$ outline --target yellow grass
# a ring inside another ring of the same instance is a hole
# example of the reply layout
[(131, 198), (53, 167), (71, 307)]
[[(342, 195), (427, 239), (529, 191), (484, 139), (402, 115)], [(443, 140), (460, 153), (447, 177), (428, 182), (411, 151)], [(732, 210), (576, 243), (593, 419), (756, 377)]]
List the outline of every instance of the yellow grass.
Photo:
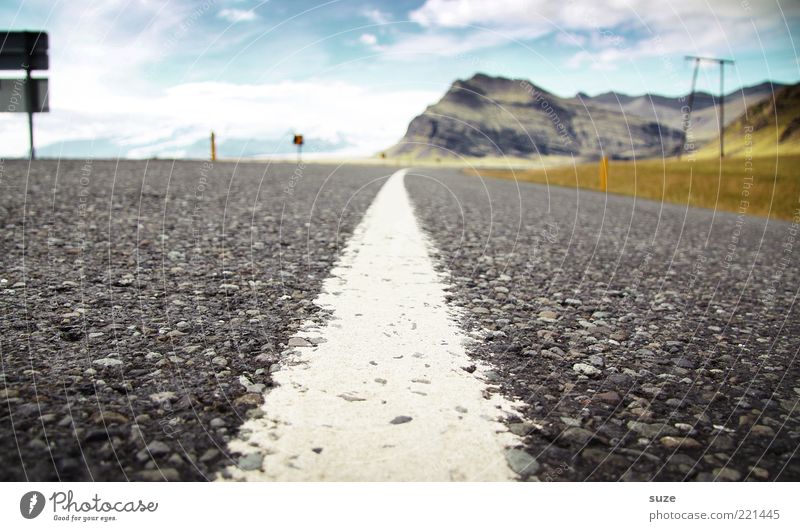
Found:
[[(738, 212), (747, 203), (743, 211), (751, 215), (768, 216), (778, 219), (791, 219), (800, 205), (800, 155), (784, 155), (779, 158), (774, 156), (750, 159), (741, 158), (709, 159), (691, 161), (671, 159), (632, 161), (613, 161), (609, 162), (608, 192), (679, 204)], [(501, 169), (481, 170), (480, 175), (498, 177), (574, 188), (599, 189), (599, 163), (589, 163), (545, 169), (516, 171)], [(749, 161), (753, 165), (750, 172)]]
[[(789, 124), (791, 116), (779, 115), (779, 122), (775, 124), (769, 124), (751, 132), (745, 130), (744, 124), (738, 122), (727, 127), (724, 134), (725, 152), (727, 157), (743, 157), (750, 153), (758, 153), (763, 155), (776, 153), (783, 158), (787, 156), (800, 155), (800, 142), (795, 140), (779, 141), (781, 134)], [(700, 147), (696, 153), (696, 158), (710, 158), (719, 159), (719, 142), (718, 138)]]

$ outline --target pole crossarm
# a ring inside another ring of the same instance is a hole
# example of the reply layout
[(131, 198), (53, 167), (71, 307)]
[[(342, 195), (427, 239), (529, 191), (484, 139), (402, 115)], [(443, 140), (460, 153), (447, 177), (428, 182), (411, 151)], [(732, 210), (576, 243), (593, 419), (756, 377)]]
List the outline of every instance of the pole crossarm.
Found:
[(734, 64), (735, 61), (733, 60), (721, 58), (715, 58), (700, 56), (686, 55), (685, 58), (687, 60), (697, 60), (704, 61), (721, 63), (730, 64)]

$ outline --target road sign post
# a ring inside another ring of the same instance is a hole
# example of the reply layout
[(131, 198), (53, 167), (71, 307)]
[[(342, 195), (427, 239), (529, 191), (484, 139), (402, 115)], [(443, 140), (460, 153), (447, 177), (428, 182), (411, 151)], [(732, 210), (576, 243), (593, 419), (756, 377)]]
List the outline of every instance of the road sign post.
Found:
[[(31, 160), (35, 159), (35, 154), (33, 128), (33, 112), (45, 112), (49, 110), (47, 103), (47, 80), (33, 80), (32, 75), (32, 70), (47, 70), (49, 66), (48, 47), (48, 35), (43, 32), (21, 31), (17, 32), (0, 32), (0, 70), (25, 70), (24, 87), (24, 91), (18, 90), (10, 96), (10, 102), (14, 102), (16, 97), (20, 102), (19, 110), (15, 105), (6, 105), (0, 112), (27, 112), (28, 116), (30, 152)], [(11, 81), (15, 83), (20, 80), (2, 80), (6, 82)], [(40, 92), (44, 86), (44, 95)]]
[(31, 77), (31, 72), (30, 61), (26, 63), (26, 86), (28, 101), (27, 109), (29, 130), (29, 136), (30, 156), (31, 160), (35, 160), (35, 150), (33, 134), (33, 103), (37, 101), (35, 95), (35, 91)]
[(294, 138), (293, 142), (297, 147), (297, 158), (299, 164), (301, 161), (301, 151), (304, 140), (303, 135), (294, 134)]

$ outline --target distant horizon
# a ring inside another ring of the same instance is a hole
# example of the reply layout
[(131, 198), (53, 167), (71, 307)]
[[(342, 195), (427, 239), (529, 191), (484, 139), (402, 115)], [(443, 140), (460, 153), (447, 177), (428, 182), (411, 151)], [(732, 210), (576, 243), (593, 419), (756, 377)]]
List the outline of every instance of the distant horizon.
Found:
[[(195, 142), (185, 154), (178, 156), (159, 154), (148, 154), (117, 156), (121, 148), (105, 145), (106, 139), (91, 139), (84, 141), (64, 141), (41, 146), (37, 150), (37, 157), (43, 159), (67, 159), (114, 160), (118, 159), (143, 160), (203, 160), (208, 158), (210, 140), (206, 138)], [(296, 148), (291, 142), (291, 135), (287, 134), (282, 137), (268, 138), (218, 137), (218, 150), (220, 160), (265, 161), (290, 161), (296, 157)], [(368, 159), (376, 156), (389, 145), (374, 152), (368, 153), (351, 152), (345, 147), (337, 147), (335, 143), (311, 139), (311, 149), (303, 153), (303, 160), (313, 161), (339, 158), (353, 160)], [(688, 92), (676, 95), (653, 93), (629, 94), (616, 91), (607, 91), (594, 94), (579, 92), (570, 96), (563, 96), (553, 92), (532, 80), (502, 76), (490, 76), (482, 72), (476, 72), (470, 76), (452, 81), (467, 81), (479, 75), (516, 81), (526, 81), (545, 91), (563, 99), (575, 98), (584, 93), (589, 99), (611, 94), (632, 98), (636, 98), (645, 96), (672, 99), (688, 96)], [(766, 80), (742, 86), (726, 91), (725, 97), (729, 97), (744, 89), (770, 84), (781, 87), (790, 86), (799, 82), (787, 83), (775, 81)], [(703, 95), (717, 97), (719, 93), (711, 93), (704, 91), (696, 91), (696, 95)], [(0, 156), (0, 159), (27, 158), (24, 154), (16, 157)], [(258, 146), (271, 146), (276, 150), (271, 153)], [(433, 105), (445, 94), (446, 90), (436, 99), (428, 104)], [(400, 141), (403, 137), (398, 137), (395, 142)]]
[[(10, 30), (34, 29), (49, 32), (50, 70), (33, 73), (50, 79), (50, 112), (35, 116), (36, 142), (43, 154), (66, 145), (71, 156), (121, 152), (126, 158), (187, 157), (205, 147), (209, 130), (218, 132), (222, 148), (249, 149), (242, 142), (256, 138), (269, 151), (291, 152), (290, 134), (301, 131), (319, 150), (334, 156), (371, 156), (401, 139), (409, 122), (442, 96), (453, 81), (479, 73), (527, 80), (562, 98), (613, 92), (633, 96), (650, 93), (675, 98), (690, 92), (691, 66), (683, 58), (688, 54), (728, 57), (737, 62), (726, 70), (726, 93), (767, 81), (791, 85), (800, 81), (800, 64), (795, 44), (800, 24), (800, 5), (762, 2), (745, 5), (714, 0), (704, 5), (676, 0), (670, 13), (654, 12), (644, 0), (604, 6), (581, 0), (553, 4), (544, 0), (499, 0), (489, 3), (467, 0), (335, 0), (331, 1), (179, 0), (131, 4), (124, 0), (109, 0), (99, 4), (86, 0), (54, 5), (46, 0), (31, 0), (20, 5), (0, 0), (0, 15)], [(23, 114), (0, 113), (1, 156), (18, 157), (27, 154), (27, 122)], [(697, 91), (717, 94), (719, 70), (712, 66), (701, 68)], [(15, 78), (20, 73), (6, 70), (0, 77)]]

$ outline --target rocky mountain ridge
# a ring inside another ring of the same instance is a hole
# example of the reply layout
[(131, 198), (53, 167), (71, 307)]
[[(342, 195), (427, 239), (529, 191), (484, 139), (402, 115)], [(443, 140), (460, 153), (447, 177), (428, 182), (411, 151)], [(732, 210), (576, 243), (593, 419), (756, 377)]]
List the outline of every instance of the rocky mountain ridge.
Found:
[[(406, 134), (400, 142), (385, 152), (389, 157), (408, 156), (419, 158), (496, 157), (532, 158), (554, 156), (566, 156), (581, 159), (594, 159), (604, 155), (614, 158), (623, 159), (673, 155), (681, 146), (684, 99), (653, 95), (631, 96), (610, 92), (591, 97), (582, 93), (570, 98), (559, 97), (526, 80), (494, 77), (479, 73), (469, 79), (455, 81), (440, 100), (411, 121)], [(700, 143), (718, 136), (716, 97), (699, 91), (695, 96), (691, 127), (693, 138)], [(762, 102), (783, 85), (768, 83), (734, 91), (726, 97), (726, 123), (735, 120), (747, 106)]]

